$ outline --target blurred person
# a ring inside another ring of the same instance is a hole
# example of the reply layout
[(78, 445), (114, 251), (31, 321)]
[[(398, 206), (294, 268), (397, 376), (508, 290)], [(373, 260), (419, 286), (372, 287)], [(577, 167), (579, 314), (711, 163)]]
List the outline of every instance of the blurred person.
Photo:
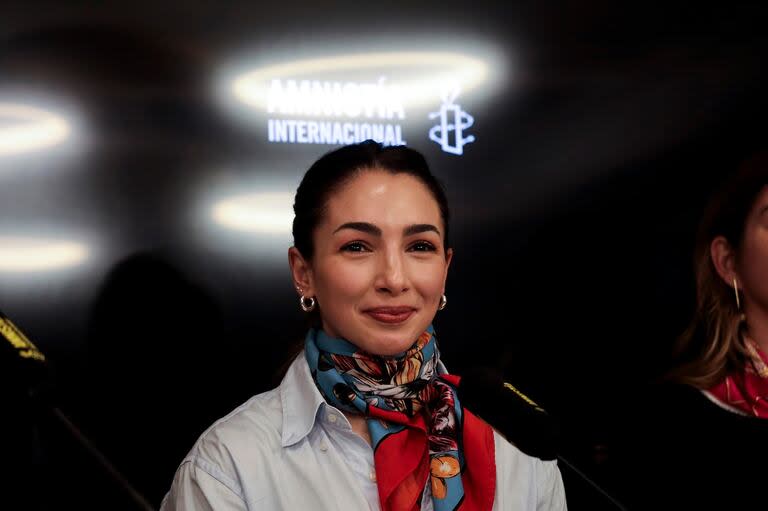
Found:
[(688, 327), (677, 341), (675, 366), (663, 381), (639, 400), (631, 400), (632, 432), (620, 457), (620, 484), (632, 509), (723, 509), (764, 508), (766, 499), (762, 493), (764, 474), (760, 468), (768, 453), (764, 440), (768, 435), (768, 269), (768, 154), (760, 154), (747, 161), (712, 198), (701, 221), (694, 254), (697, 299), (695, 313)]
[[(281, 510), (312, 509), (431, 510), (566, 510), (564, 490), (557, 464), (526, 455), (460, 403), (457, 393), (458, 377), (448, 374), (441, 360), (432, 323), (437, 312), (446, 306), (445, 284), (453, 254), (448, 235), (449, 210), (445, 193), (420, 153), (405, 147), (388, 147), (369, 141), (332, 151), (311, 165), (298, 188), (294, 202), (293, 244), (287, 256), (301, 308), (309, 314), (311, 326), (300, 354), (294, 359), (278, 388), (255, 396), (205, 431), (180, 466), (161, 509), (258, 509)], [(253, 371), (269, 371), (253, 359)]]
[[(226, 390), (224, 368), (226, 341), (218, 338), (215, 348), (210, 341), (222, 335), (222, 322), (218, 304), (209, 292), (156, 252), (138, 252), (120, 261), (110, 270), (93, 305), (88, 331), (89, 364), (81, 379), (80, 399), (82, 409), (75, 414), (95, 442), (142, 494), (155, 504), (161, 501), (180, 458), (199, 434), (228, 408), (221, 409)], [(200, 381), (190, 377), (204, 370), (212, 381)], [(147, 459), (152, 459), (150, 471), (147, 466)]]

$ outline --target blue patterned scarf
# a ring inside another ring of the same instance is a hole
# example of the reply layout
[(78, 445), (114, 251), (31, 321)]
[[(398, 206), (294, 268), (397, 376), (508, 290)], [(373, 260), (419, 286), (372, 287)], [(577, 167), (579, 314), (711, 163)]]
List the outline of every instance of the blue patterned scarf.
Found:
[[(463, 413), (453, 385), (439, 376), (445, 374), (431, 325), (406, 352), (392, 356), (381, 356), (365, 353), (348, 341), (329, 337), (321, 330), (310, 330), (305, 341), (305, 355), (315, 382), (327, 402), (340, 409), (365, 416), (373, 445), (380, 499), (383, 511), (400, 511), (420, 508), (421, 491), (430, 476), (433, 504), (436, 511), (458, 510), (466, 498), (461, 476), (465, 466), (462, 444)], [(468, 505), (460, 509), (476, 508)]]

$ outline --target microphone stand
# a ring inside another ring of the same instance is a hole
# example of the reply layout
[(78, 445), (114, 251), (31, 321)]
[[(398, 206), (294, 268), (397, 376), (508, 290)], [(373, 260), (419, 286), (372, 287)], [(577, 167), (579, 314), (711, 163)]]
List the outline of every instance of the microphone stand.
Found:
[(30, 376), (25, 385), (25, 394), (39, 411), (50, 412), (57, 422), (62, 425), (79, 444), (99, 465), (125, 492), (138, 509), (145, 511), (155, 511), (153, 507), (144, 496), (135, 489), (125, 477), (108, 459), (55, 404), (51, 396), (52, 385), (45, 357), (29, 339), (0, 311), (0, 343), (5, 349), (0, 348), (0, 356), (9, 358), (12, 362), (3, 369), (21, 374), (26, 372)]
[(50, 411), (57, 420), (72, 436), (93, 458), (127, 494), (131, 499), (138, 509), (145, 511), (156, 511), (144, 496), (139, 493), (122, 474), (92, 442), (80, 430), (57, 406), (50, 405)]
[(561, 462), (592, 488), (609, 501), (618, 509), (622, 511), (629, 511), (622, 504), (608, 493), (595, 482), (573, 464), (560, 454), (557, 457), (558, 462)]

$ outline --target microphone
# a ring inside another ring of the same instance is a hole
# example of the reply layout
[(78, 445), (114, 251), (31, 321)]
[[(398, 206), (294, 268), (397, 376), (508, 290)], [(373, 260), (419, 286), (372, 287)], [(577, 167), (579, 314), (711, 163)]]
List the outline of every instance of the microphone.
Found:
[(626, 511), (626, 507), (596, 483), (560, 453), (560, 430), (558, 422), (540, 406), (510, 383), (504, 381), (504, 377), (499, 370), (485, 367), (469, 368), (461, 377), (457, 389), (460, 402), (468, 409), (480, 417), (501, 433), (506, 439), (524, 453), (543, 460), (558, 460), (618, 509)]
[(45, 363), (45, 357), (35, 345), (15, 326), (0, 309), (0, 333), (14, 351), (17, 357), (24, 360), (30, 360)]
[(555, 460), (559, 449), (560, 432), (558, 422), (536, 403), (509, 383), (505, 382), (500, 371), (488, 368), (472, 368), (462, 374), (457, 390), (461, 403), (495, 428), (510, 442), (526, 454), (545, 460)]
[(105, 456), (58, 407), (53, 404), (47, 391), (51, 387), (46, 357), (11, 321), (7, 316), (0, 311), (0, 346), (0, 368), (4, 369), (3, 374), (9, 374), (12, 382), (19, 384), (31, 399), (37, 404), (48, 410), (80, 444), (123, 489), (130, 497), (139, 510), (154, 511), (152, 506), (129, 482)]
[(28, 397), (35, 398), (41, 397), (49, 388), (50, 373), (46, 358), (42, 352), (21, 332), (11, 320), (0, 311), (0, 353), (0, 367), (3, 383), (7, 388), (12, 388), (14, 392), (23, 391)]

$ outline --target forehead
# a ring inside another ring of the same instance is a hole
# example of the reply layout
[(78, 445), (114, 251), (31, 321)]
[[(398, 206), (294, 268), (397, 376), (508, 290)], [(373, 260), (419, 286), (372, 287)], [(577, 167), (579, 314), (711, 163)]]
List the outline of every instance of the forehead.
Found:
[(768, 206), (768, 185), (764, 185), (759, 192), (756, 197), (752, 205), (750, 216), (765, 214)]
[(392, 173), (376, 169), (361, 171), (329, 196), (325, 215), (327, 223), (342, 223), (348, 221), (365, 221), (377, 224), (399, 224), (430, 223), (436, 225), (442, 225), (439, 206), (431, 192), (423, 182), (410, 174), (402, 173)]
[(761, 190), (757, 197), (756, 202), (757, 205), (764, 205), (768, 204), (768, 185), (764, 185)]

